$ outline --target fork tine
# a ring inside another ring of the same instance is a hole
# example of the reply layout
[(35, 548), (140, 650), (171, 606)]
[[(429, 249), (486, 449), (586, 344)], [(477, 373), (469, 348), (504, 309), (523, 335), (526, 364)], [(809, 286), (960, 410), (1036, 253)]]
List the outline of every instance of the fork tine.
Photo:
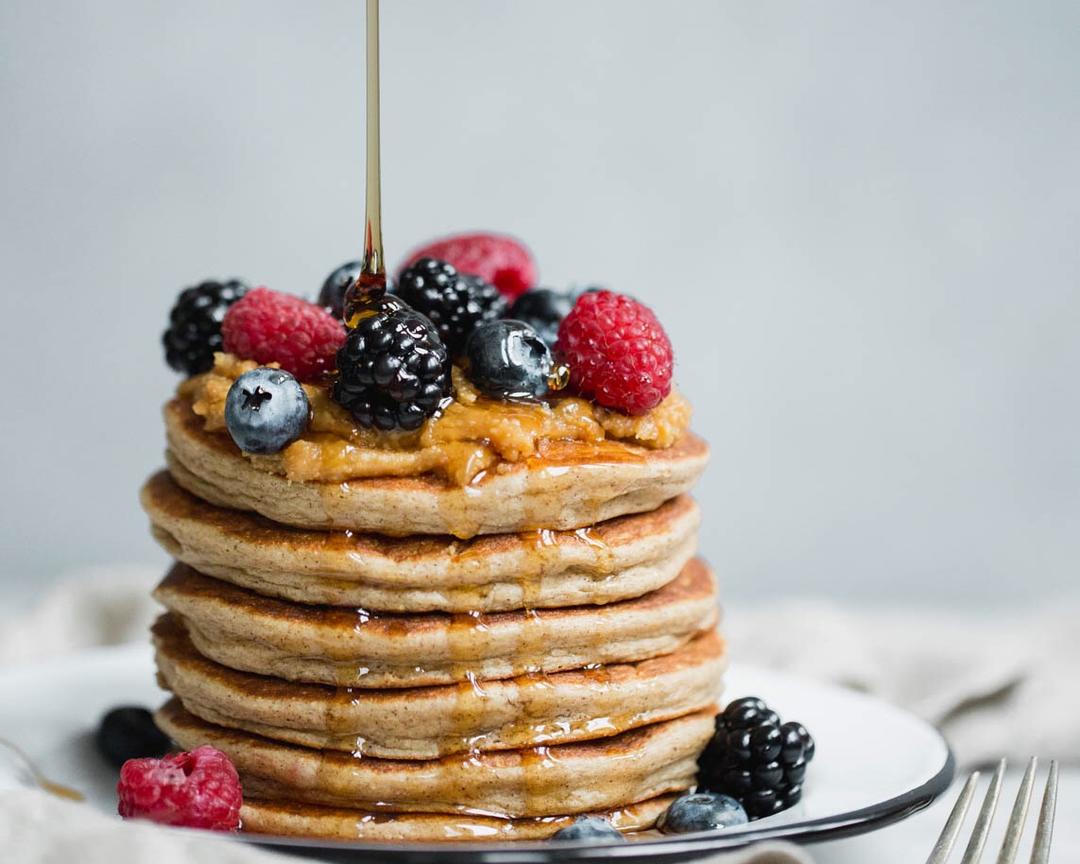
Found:
[(986, 794), (969, 842), (966, 848), (961, 864), (977, 864), (983, 852), (991, 822), (995, 814), (1001, 786), (1006, 768), (1006, 760), (1002, 759), (998, 764), (987, 790)]
[(954, 845), (973, 797), (981, 773), (977, 771), (972, 773), (964, 785), (943, 829), (928, 858), (926, 864), (945, 864)]
[(1037, 759), (1032, 757), (1022, 779), (1010, 816), (1004, 840), (997, 860), (998, 864), (1013, 864), (1022, 834), (1033, 787), (1035, 773), (1037, 766)]
[(1049, 854), (1055, 817), (1057, 789), (1058, 783), (1058, 766), (1056, 761), (1051, 761), (1046, 785), (1043, 796), (1030, 862), (1034, 864), (1046, 864), (1049, 860)]

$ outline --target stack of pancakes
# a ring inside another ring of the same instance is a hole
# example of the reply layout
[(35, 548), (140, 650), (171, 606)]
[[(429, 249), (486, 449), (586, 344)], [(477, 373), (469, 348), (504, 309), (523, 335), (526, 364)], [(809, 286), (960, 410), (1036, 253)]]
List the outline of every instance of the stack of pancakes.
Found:
[(506, 464), (462, 488), (430, 476), (369, 478), (341, 483), (293, 482), (237, 450), (225, 433), (207, 431), (187, 400), (175, 399), (166, 408), (168, 470), (150, 478), (141, 496), (156, 538), (178, 562), (154, 593), (167, 610), (153, 628), (159, 680), (175, 696), (158, 712), (158, 723), (184, 749), (209, 743), (229, 754), (243, 779), (245, 831), (373, 840), (522, 839), (547, 837), (583, 813), (603, 814), (625, 832), (649, 828), (678, 792), (692, 786), (698, 756), (711, 735), (725, 656), (718, 634), (714, 577), (695, 554), (700, 513), (686, 493), (706, 465), (707, 447), (689, 432), (670, 449), (582, 443), (548, 448), (544, 457)]

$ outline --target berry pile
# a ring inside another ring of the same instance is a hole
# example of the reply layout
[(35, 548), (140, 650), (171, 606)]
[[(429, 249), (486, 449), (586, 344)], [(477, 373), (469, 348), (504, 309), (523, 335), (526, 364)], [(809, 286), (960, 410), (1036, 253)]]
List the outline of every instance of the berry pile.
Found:
[(362, 425), (385, 430), (414, 430), (439, 412), (451, 395), (450, 362), (458, 363), (480, 392), (493, 399), (536, 400), (564, 387), (607, 408), (632, 415), (645, 414), (670, 393), (674, 358), (668, 337), (651, 311), (633, 298), (593, 288), (564, 291), (536, 287), (536, 265), (529, 250), (514, 238), (484, 232), (445, 237), (414, 251), (403, 264), (391, 295), (378, 277), (359, 284), (361, 262), (349, 261), (328, 274), (315, 303), (260, 287), (249, 289), (240, 282), (205, 282), (180, 293), (163, 337), (168, 365), (191, 376), (211, 370), (217, 350), (278, 369), (258, 369), (227, 405), (226, 424), (235, 442), (248, 453), (274, 453), (304, 433), (309, 408), (301, 384), (327, 383), (334, 399)]
[(141, 818), (168, 825), (223, 831), (239, 830), (242, 793), (237, 771), (225, 754), (209, 746), (202, 746), (190, 752), (177, 753), (160, 759), (144, 758), (128, 760), (121, 769), (117, 790), (119, 799), (118, 812), (123, 818)]
[(236, 279), (225, 282), (207, 281), (181, 291), (170, 313), (169, 326), (162, 338), (168, 365), (175, 370), (190, 375), (206, 372), (212, 367), (214, 352), (222, 350), (221, 326), (227, 310), (246, 293), (247, 287)]
[(492, 286), (477, 277), (460, 274), (451, 264), (425, 256), (399, 274), (395, 294), (415, 310), (427, 316), (435, 326), (441, 339), (453, 357), (460, 354), (473, 330), (481, 323), (505, 317), (508, 307), (506, 299)]
[(704, 789), (728, 795), (738, 800), (752, 819), (764, 817), (788, 808), (800, 800), (807, 764), (813, 759), (815, 748), (813, 739), (801, 723), (785, 722), (759, 698), (748, 697), (734, 701), (717, 717), (715, 733), (699, 762), (698, 784)]

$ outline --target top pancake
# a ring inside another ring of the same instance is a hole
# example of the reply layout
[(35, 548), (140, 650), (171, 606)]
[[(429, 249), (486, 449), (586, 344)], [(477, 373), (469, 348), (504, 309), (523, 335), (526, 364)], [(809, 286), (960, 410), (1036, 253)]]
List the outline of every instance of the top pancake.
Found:
[(631, 445), (609, 448), (586, 444), (568, 445), (562, 458), (531, 459), (518, 463), (504, 463), (463, 488), (430, 476), (369, 478), (341, 483), (296, 482), (254, 466), (224, 434), (207, 433), (188, 403), (176, 398), (165, 405), (169, 471), (180, 486), (211, 503), (259, 513), (279, 523), (305, 528), (328, 529), (336, 528), (398, 536), (410, 534), (447, 534), (462, 538), (539, 529), (572, 530), (620, 516), (648, 511), (689, 490), (706, 466), (709, 448), (700, 438), (688, 433), (672, 448), (658, 451)]
[(377, 535), (287, 528), (255, 514), (212, 506), (179, 488), (165, 471), (147, 481), (140, 498), (152, 522), (155, 539), (174, 557), (202, 572), (254, 591), (300, 603), (351, 606), (390, 612), (485, 612), (609, 603), (649, 593), (674, 579), (694, 554), (700, 515), (696, 504), (684, 495), (648, 513), (618, 518), (587, 529), (484, 536), (468, 541), (442, 536), (388, 538)]

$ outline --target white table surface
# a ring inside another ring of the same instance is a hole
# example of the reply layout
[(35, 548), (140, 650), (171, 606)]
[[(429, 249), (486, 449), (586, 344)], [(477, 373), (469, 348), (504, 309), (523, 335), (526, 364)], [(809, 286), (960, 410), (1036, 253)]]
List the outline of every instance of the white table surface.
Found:
[[(957, 781), (949, 793), (925, 810), (899, 823), (867, 835), (807, 847), (817, 864), (918, 864), (926, 859), (956, 799), (960, 785), (967, 775), (958, 775)], [(1051, 862), (1066, 864), (1080, 861), (1080, 768), (1070, 768), (1061, 772)], [(1003, 790), (988, 847), (984, 853), (984, 860), (992, 862), (1022, 773), (1018, 770), (1008, 774)], [(1034, 813), (1029, 812), (1027, 831), (1017, 861), (1026, 864), (1034, 831)], [(968, 815), (967, 828), (962, 837), (966, 838), (987, 781), (985, 775)], [(1042, 786), (1037, 782), (1031, 809), (1036, 810), (1041, 799)], [(962, 846), (954, 852), (952, 860), (958, 862), (962, 855)], [(1045, 782), (1045, 764), (1040, 767), (1039, 780)]]

